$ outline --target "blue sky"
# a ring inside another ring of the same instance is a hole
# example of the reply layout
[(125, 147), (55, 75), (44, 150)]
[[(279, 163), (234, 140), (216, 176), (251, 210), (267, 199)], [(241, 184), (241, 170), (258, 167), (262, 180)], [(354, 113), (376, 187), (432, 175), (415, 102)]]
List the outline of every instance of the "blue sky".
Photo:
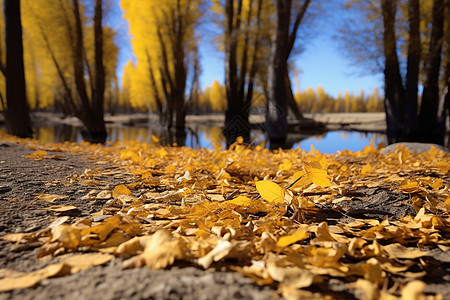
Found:
[[(337, 29), (345, 13), (340, 6), (342, 2), (333, 0), (327, 3), (326, 11), (332, 11), (328, 16), (326, 12), (318, 16), (313, 23), (312, 33), (307, 38), (304, 52), (294, 58), (297, 68), (300, 72), (297, 80), (292, 79), (294, 89), (306, 90), (309, 86), (315, 88), (320, 84), (327, 93), (333, 96), (337, 96), (339, 92), (343, 92), (347, 89), (351, 93), (358, 94), (361, 87), (365, 93), (371, 93), (376, 86), (382, 93), (383, 79), (382, 74), (375, 75), (355, 65), (346, 54), (344, 50), (333, 36), (337, 33)], [(202, 72), (200, 79), (202, 88), (212, 83), (214, 79), (224, 82), (224, 56), (211, 43), (216, 30), (211, 28), (214, 24), (209, 24), (201, 29), (200, 49)], [(129, 43), (130, 36), (126, 34), (127, 30), (127, 22), (120, 17), (121, 11), (118, 5), (119, 0), (114, 0), (113, 15), (111, 25), (122, 32), (117, 43), (120, 47), (118, 76), (121, 77), (121, 69), (128, 60), (133, 58), (132, 49)]]

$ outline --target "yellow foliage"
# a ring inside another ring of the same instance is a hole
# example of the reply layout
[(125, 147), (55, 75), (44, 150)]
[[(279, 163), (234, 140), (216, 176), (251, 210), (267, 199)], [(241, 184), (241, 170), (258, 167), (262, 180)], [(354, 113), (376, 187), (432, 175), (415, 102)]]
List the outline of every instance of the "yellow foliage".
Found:
[[(424, 284), (414, 280), (425, 277), (429, 271), (424, 259), (433, 251), (448, 251), (448, 235), (450, 198), (447, 186), (449, 180), (445, 163), (449, 160), (449, 154), (435, 149), (423, 154), (408, 153), (405, 149), (399, 148), (391, 154), (383, 154), (372, 145), (359, 152), (344, 151), (335, 155), (324, 155), (313, 149), (309, 153), (299, 149), (274, 151), (244, 148), (225, 150), (216, 150), (167, 147), (130, 142), (120, 147), (82, 144), (41, 145), (39, 149), (57, 148), (64, 152), (84, 153), (121, 166), (117, 174), (129, 172), (137, 183), (128, 186), (139, 191), (139, 198), (132, 196), (126, 185), (117, 185), (111, 194), (120, 199), (127, 196), (122, 203), (113, 198), (97, 214), (70, 225), (64, 223), (68, 218), (55, 221), (48, 230), (29, 233), (16, 233), (0, 237), (5, 241), (40, 247), (39, 256), (86, 251), (94, 252), (88, 263), (82, 264), (83, 257), (75, 257), (73, 262), (17, 277), (10, 276), (0, 279), (0, 289), (7, 290), (32, 286), (49, 277), (64, 275), (89, 266), (106, 262), (112, 257), (101, 253), (113, 253), (123, 260), (124, 267), (146, 266), (157, 269), (169, 267), (178, 261), (208, 268), (217, 264), (224, 265), (253, 279), (260, 284), (272, 284), (278, 286), (284, 295), (304, 295), (299, 289), (310, 286), (316, 290), (324, 280), (349, 281), (347, 287), (358, 290), (366, 297), (398, 297), (419, 299), (423, 296)], [(368, 198), (373, 205), (372, 193), (356, 200), (354, 194), (371, 188), (375, 191), (381, 189), (404, 194), (395, 205), (413, 206), (418, 212), (414, 215), (385, 217), (384, 209), (363, 208)], [(79, 184), (91, 183), (98, 186), (100, 178), (111, 178), (111, 170), (87, 170), (82, 177), (74, 176), (70, 179)], [(94, 199), (110, 199), (111, 191), (97, 191), (88, 193)], [(280, 164), (288, 161), (293, 165), (279, 172)], [(34, 149), (39, 148), (35, 141), (22, 141)], [(41, 195), (44, 200), (55, 201), (59, 197)], [(347, 209), (354, 202), (358, 202), (357, 210)], [(391, 288), (385, 289), (383, 283), (392, 280)], [(132, 154), (136, 154), (142, 161), (132, 160)], [(381, 218), (372, 218), (370, 214), (381, 214)], [(296, 185), (289, 186), (300, 177)]]

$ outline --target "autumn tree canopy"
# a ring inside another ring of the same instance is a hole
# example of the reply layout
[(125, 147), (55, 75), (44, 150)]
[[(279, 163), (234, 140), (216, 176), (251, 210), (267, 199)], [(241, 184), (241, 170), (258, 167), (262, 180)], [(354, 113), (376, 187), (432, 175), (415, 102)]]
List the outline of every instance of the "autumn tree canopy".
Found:
[(124, 18), (129, 22), (130, 32), (133, 37), (131, 42), (136, 60), (135, 64), (129, 63), (124, 71), (124, 79), (128, 84), (132, 105), (136, 107), (147, 107), (158, 112), (162, 124), (170, 128), (174, 126), (178, 129), (184, 129), (187, 110), (198, 88), (199, 64), (196, 30), (201, 16), (203, 1), (199, 0), (174, 0), (158, 2), (152, 1), (139, 2), (128, 0), (121, 0), (121, 6), (124, 12)]

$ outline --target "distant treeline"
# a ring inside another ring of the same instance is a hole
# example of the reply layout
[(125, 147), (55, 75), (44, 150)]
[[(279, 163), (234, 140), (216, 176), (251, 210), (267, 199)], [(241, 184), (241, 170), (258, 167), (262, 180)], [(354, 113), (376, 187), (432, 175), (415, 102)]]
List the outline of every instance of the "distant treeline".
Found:
[[(346, 90), (342, 93), (339, 93), (337, 97), (330, 96), (319, 84), (314, 91), (313, 87), (309, 87), (305, 90), (296, 92), (294, 95), (295, 100), (300, 110), (305, 113), (326, 113), (349, 112), (384, 112), (384, 106), (383, 97), (379, 92), (378, 88), (374, 88), (371, 94), (367, 94), (361, 89), (358, 94), (354, 94)], [(193, 105), (191, 113), (216, 113), (223, 112), (227, 109), (226, 92), (225, 86), (215, 80), (211, 86), (207, 86), (199, 95)], [(265, 103), (264, 95), (260, 93), (255, 93), (253, 98), (252, 105), (257, 112), (259, 107), (263, 107)]]

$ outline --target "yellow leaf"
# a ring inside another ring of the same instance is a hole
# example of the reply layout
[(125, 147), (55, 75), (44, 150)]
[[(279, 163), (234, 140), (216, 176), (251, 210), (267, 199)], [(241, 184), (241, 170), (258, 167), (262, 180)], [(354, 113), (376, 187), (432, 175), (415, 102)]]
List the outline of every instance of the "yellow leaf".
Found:
[(171, 173), (175, 171), (176, 169), (177, 168), (173, 165), (170, 165), (166, 167), (166, 173)]
[(448, 197), (447, 198), (445, 202), (445, 206), (448, 214), (449, 213), (450, 215), (450, 196)]
[(168, 231), (164, 229), (160, 229), (153, 234), (150, 239), (146, 241), (144, 252), (136, 258), (136, 262), (138, 265), (142, 263), (153, 269), (162, 269), (168, 266), (172, 265), (175, 259), (182, 259), (184, 254), (183, 245), (180, 239), (176, 238)]
[(308, 287), (314, 282), (314, 274), (310, 271), (304, 268), (294, 267), (280, 267), (274, 262), (269, 262), (267, 265), (267, 270), (271, 278), (283, 284), (284, 285), (299, 289), (299, 288), (303, 288)]
[(409, 249), (406, 247), (401, 245), (401, 244), (396, 243), (394, 244), (390, 244), (382, 247), (388, 253), (390, 257), (394, 258), (413, 259), (425, 256), (430, 252), (426, 251), (422, 251), (418, 249)]
[(46, 151), (41, 150), (37, 151), (31, 154), (32, 155), (25, 156), (25, 158), (33, 158), (42, 156), (47, 155), (47, 151)]
[(364, 175), (371, 171), (372, 169), (371, 165), (369, 164), (365, 165), (361, 170), (361, 174)]
[(436, 190), (442, 187), (443, 186), (443, 182), (441, 178), (438, 179), (434, 182), (430, 184), (429, 183), (430, 187), (431, 187), (435, 190)]
[(113, 191), (113, 197), (115, 198), (120, 195), (127, 195), (131, 194), (131, 192), (125, 185), (121, 184), (117, 186), (116, 186)]
[(233, 204), (243, 206), (249, 206), (252, 202), (252, 200), (247, 197), (243, 196), (238, 196), (238, 197), (232, 200), (229, 200), (222, 203)]
[(64, 264), (70, 266), (70, 273), (73, 274), (77, 272), (85, 270), (94, 266), (101, 265), (106, 263), (114, 258), (114, 256), (109, 254), (93, 253), (83, 254), (74, 255), (70, 257), (63, 261)]
[(63, 244), (63, 248), (64, 247), (68, 249), (76, 249), (78, 246), (81, 240), (81, 234), (79, 229), (71, 226), (67, 224), (62, 224), (52, 229), (52, 237), (51, 242), (53, 242), (57, 241)]
[(37, 196), (37, 198), (41, 200), (48, 201), (46, 202), (52, 203), (57, 200), (67, 198), (67, 196), (58, 195), (52, 194), (45, 194), (43, 193)]
[(295, 243), (301, 240), (306, 240), (309, 236), (308, 230), (308, 226), (306, 225), (307, 226), (303, 226), (295, 231), (293, 234), (280, 237), (277, 243), (277, 247), (283, 248), (290, 245)]
[(0, 292), (10, 291), (10, 290), (27, 288), (32, 287), (41, 281), (42, 279), (59, 276), (67, 274), (69, 270), (68, 270), (67, 266), (62, 263), (50, 265), (44, 268), (19, 277), (11, 278), (5, 277), (7, 278), (0, 279)]
[(293, 188), (298, 187), (302, 187), (309, 182), (310, 184), (310, 180), (307, 175), (305, 171), (298, 171), (294, 173), (294, 175), (290, 178), (291, 182), (297, 182), (292, 186)]
[(46, 208), (48, 210), (58, 212), (64, 212), (77, 209), (77, 207), (72, 205), (56, 205)]
[(290, 170), (292, 166), (292, 162), (288, 160), (286, 160), (281, 164), (279, 166), (279, 170), (284, 171), (282, 170), (286, 171)]
[(358, 279), (357, 281), (349, 285), (350, 288), (356, 289), (361, 291), (363, 295), (362, 299), (379, 299), (379, 291), (376, 284), (368, 280), (362, 279)]
[(402, 289), (401, 294), (402, 295), (401, 300), (414, 300), (425, 299), (424, 292), (426, 285), (424, 282), (416, 280), (410, 282)]
[(409, 181), (402, 185), (401, 190), (405, 192), (413, 192), (418, 190), (418, 182), (416, 181)]
[(326, 170), (321, 169), (313, 167), (310, 163), (305, 162), (304, 165), (305, 170), (309, 179), (314, 183), (320, 186), (325, 187), (330, 186), (331, 184), (330, 180), (327, 178), (327, 174)]
[(88, 228), (83, 229), (80, 233), (84, 236), (90, 234), (98, 234), (98, 238), (100, 241), (104, 241), (113, 230), (119, 225), (120, 221), (120, 216), (116, 215), (112, 217), (107, 219), (102, 223), (98, 225)]
[(233, 244), (226, 240), (219, 240), (219, 241), (214, 249), (212, 249), (209, 253), (202, 257), (198, 259), (198, 264), (199, 264), (205, 269), (206, 269), (214, 262), (216, 262), (222, 259), (228, 255), (233, 248)]
[(279, 204), (283, 203), (285, 198), (285, 190), (282, 188), (277, 184), (271, 181), (265, 180), (261, 181), (257, 181), (256, 183), (256, 187), (262, 198), (267, 201), (272, 203)]
[(156, 136), (152, 134), (151, 138), (154, 143), (159, 143), (160, 139)]

